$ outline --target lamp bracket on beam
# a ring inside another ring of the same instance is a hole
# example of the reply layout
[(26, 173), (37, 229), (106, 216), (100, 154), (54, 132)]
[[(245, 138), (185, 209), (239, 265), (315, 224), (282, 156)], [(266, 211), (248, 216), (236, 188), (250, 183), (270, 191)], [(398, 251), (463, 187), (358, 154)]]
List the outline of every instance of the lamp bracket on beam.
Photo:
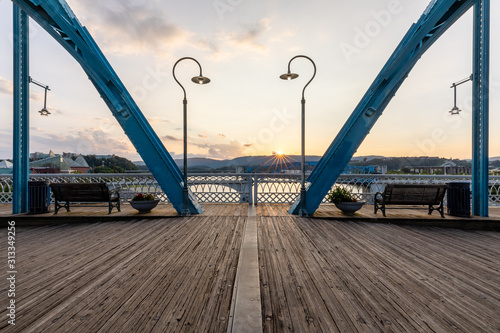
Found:
[(473, 74), (470, 75), (470, 76), (454, 83), (452, 83), (451, 87), (449, 87), (454, 89), (454, 107), (449, 111), (451, 115), (457, 115), (461, 111), (457, 106), (456, 99), (456, 88), (457, 86), (467, 82), (473, 80)]
[(47, 116), (51, 113), (47, 110), (46, 105), (47, 95), (47, 91), (50, 91), (50, 89), (48, 85), (45, 85), (37, 81), (33, 80), (31, 76), (29, 78), (29, 82), (41, 87), (45, 90), (44, 101), (44, 107), (39, 111), (40, 115), (45, 116)]

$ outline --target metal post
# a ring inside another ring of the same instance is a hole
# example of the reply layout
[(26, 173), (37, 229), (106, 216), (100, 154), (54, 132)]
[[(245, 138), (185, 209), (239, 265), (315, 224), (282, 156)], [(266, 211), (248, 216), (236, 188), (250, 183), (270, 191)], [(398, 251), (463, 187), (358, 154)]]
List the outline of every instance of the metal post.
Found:
[(13, 141), (13, 198), (12, 213), (16, 214), (28, 212), (29, 151), (29, 24), (28, 15), (15, 4), (13, 4), (14, 54), (14, 92)]
[(199, 67), (200, 71), (200, 75), (192, 78), (191, 81), (198, 84), (206, 84), (210, 82), (210, 79), (202, 75), (202, 68), (199, 62), (195, 59), (191, 57), (183, 57), (176, 62), (173, 67), (172, 72), (174, 79), (179, 85), (183, 91), (183, 135), (184, 153), (183, 168), (184, 172), (183, 176), (182, 199), (182, 205), (181, 216), (188, 216), (192, 213), (198, 213), (195, 211), (191, 211), (189, 207), (190, 200), (189, 199), (189, 195), (187, 170), (187, 102), (186, 91), (181, 83), (177, 79), (175, 73), (175, 69), (178, 63), (184, 60), (188, 59), (194, 61)]
[(297, 212), (299, 216), (305, 216), (309, 215), (307, 210), (306, 201), (305, 176), (305, 96), (305, 90), (315, 77), (316, 73), (316, 66), (313, 60), (307, 56), (303, 55), (297, 55), (290, 60), (288, 64), (288, 70), (286, 74), (283, 74), (279, 77), (284, 80), (292, 80), (298, 77), (299, 75), (291, 72), (290, 66), (293, 60), (297, 58), (306, 58), (312, 63), (314, 71), (311, 79), (307, 82), (302, 91), (301, 108), (301, 183), (299, 204)]
[(247, 193), (248, 197), (249, 205), (253, 205), (253, 195), (252, 191), (253, 187), (253, 178), (251, 174), (250, 173), (247, 177), (247, 181), (248, 191)]
[(473, 72), (474, 77), (473, 86), (473, 150), (472, 173), (472, 214), (485, 217), (488, 216), (489, 191), (488, 150), (488, 144), (489, 136), (488, 131), (489, 97), (489, 51), (490, 29), (490, 7), (489, 0), (479, 0), (474, 6), (474, 28), (473, 51), (474, 55), (473, 62)]
[(255, 172), (253, 175), (254, 181), (254, 205), (256, 206), (258, 203), (258, 176)]
[(305, 178), (305, 100), (306, 99), (302, 98), (301, 103), (301, 178), (300, 201), (300, 205), (299, 216), (304, 216), (308, 215), (306, 208), (306, 201)]
[(188, 206), (189, 197), (188, 188), (188, 182), (187, 149), (187, 100), (188, 99), (184, 98), (183, 103), (183, 137), (184, 149), (183, 172), (184, 170), (183, 179), (183, 203), (182, 216), (189, 216), (190, 212)]

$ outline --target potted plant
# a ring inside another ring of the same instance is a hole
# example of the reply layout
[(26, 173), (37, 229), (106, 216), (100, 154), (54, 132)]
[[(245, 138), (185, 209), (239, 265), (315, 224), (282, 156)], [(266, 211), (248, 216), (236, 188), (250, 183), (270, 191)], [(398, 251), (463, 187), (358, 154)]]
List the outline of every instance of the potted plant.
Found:
[(328, 200), (332, 203), (334, 203), (337, 208), (341, 210), (343, 214), (348, 215), (354, 215), (354, 212), (358, 210), (363, 206), (365, 202), (358, 202), (354, 196), (346, 189), (341, 187), (337, 187), (328, 194)]
[(154, 208), (156, 207), (160, 200), (155, 198), (153, 194), (148, 194), (138, 193), (129, 202), (133, 208), (138, 210), (140, 214), (141, 213), (146, 213), (150, 211)]

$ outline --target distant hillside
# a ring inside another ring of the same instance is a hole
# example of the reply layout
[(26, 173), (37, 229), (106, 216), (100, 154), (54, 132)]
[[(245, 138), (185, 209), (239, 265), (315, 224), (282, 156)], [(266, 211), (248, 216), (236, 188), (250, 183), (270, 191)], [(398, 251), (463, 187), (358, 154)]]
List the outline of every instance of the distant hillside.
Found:
[[(219, 160), (207, 158), (188, 158), (188, 164), (189, 168), (199, 168), (216, 169), (228, 167), (245, 166), (263, 166), (272, 165), (275, 161), (274, 156), (245, 156), (227, 160)], [(290, 161), (300, 162), (300, 156), (296, 155), (287, 155), (286, 158)], [(319, 161), (320, 156), (307, 156), (306, 159), (308, 161)], [(175, 159), (176, 164), (180, 167), (184, 166), (183, 165), (183, 159)]]
[(139, 169), (135, 164), (128, 159), (113, 155), (111, 158), (98, 158), (94, 155), (85, 155), (83, 156), (87, 163), (92, 169), (91, 173), (122, 173), (128, 171), (135, 171)]
[[(189, 158), (188, 163), (189, 170), (197, 170), (201, 171), (206, 170), (217, 170), (222, 171), (234, 169), (236, 167), (244, 167), (269, 166), (276, 163), (276, 156), (243, 156), (232, 159), (222, 160), (198, 157), (196, 158)], [(388, 157), (373, 155), (367, 156), (357, 156), (352, 158), (349, 164), (358, 166), (381, 165), (387, 165), (388, 170), (399, 170), (403, 167), (408, 166), (440, 166), (444, 163), (451, 160), (446, 158), (421, 156), (422, 157)], [(466, 166), (470, 165), (470, 160), (451, 159), (457, 166)], [(287, 155), (286, 158), (289, 162), (300, 162), (300, 155)], [(305, 157), (307, 161), (319, 161), (322, 157), (313, 155)], [(142, 170), (148, 170), (143, 162), (133, 162)], [(183, 159), (175, 159), (176, 164), (182, 169), (183, 164)], [(491, 161), (495, 160), (500, 161), (500, 157), (491, 157)]]
[[(386, 165), (388, 170), (400, 170), (404, 167), (437, 167), (442, 165), (446, 162), (451, 160), (446, 158), (421, 156), (422, 157), (388, 157), (376, 158), (369, 160), (352, 160), (348, 163), (351, 165), (363, 166), (376, 165)], [(452, 159), (451, 161), (458, 166), (470, 166), (470, 163), (466, 160)]]

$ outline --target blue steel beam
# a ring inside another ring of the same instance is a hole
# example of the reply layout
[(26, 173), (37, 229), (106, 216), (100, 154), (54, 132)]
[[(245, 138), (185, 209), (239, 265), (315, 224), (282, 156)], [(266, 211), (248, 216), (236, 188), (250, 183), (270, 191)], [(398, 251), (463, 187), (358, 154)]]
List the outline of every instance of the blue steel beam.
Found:
[(12, 210), (13, 214), (25, 213), (28, 212), (29, 151), (29, 19), (27, 14), (14, 4), (13, 6), (14, 58), (14, 92), (13, 140), (13, 201)]
[[(477, 0), (433, 0), (426, 9), (417, 23), (413, 24), (378, 75), (321, 159), (316, 167), (308, 178), (306, 188), (306, 211), (310, 216), (314, 213), (345, 167), (408, 75), (411, 70), (420, 58), (435, 41), (467, 11), (474, 5)], [(300, 197), (289, 209), (289, 213), (299, 214)]]
[(489, 130), (488, 126), (489, 114), (489, 47), (490, 31), (490, 0), (479, 0), (474, 6), (474, 29), (473, 73), (473, 141), (472, 184), (472, 214), (487, 217), (488, 215), (489, 193), (489, 168), (488, 148)]
[[(121, 126), (152, 173), (178, 213), (182, 212), (182, 173), (156, 134), (111, 66), (85, 27), (82, 26), (68, 5), (64, 0), (12, 0), (68, 51), (82, 67)], [(189, 191), (189, 203), (188, 207), (191, 214), (199, 214), (204, 211), (191, 191)]]

